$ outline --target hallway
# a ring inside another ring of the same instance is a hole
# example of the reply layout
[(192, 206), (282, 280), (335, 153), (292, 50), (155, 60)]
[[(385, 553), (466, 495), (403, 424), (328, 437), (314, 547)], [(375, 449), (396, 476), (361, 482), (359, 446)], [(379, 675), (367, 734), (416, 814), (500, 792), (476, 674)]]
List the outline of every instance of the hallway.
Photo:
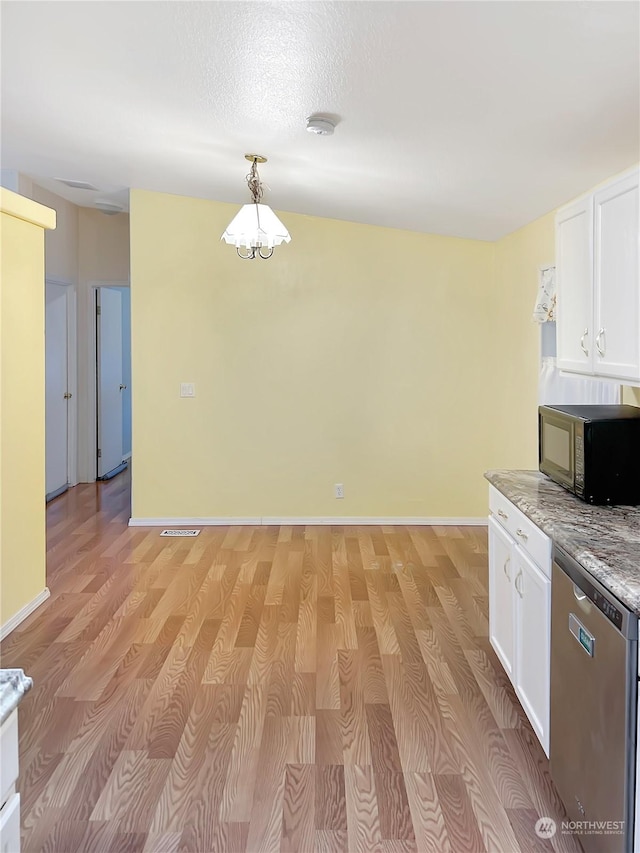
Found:
[(21, 666), (36, 682), (19, 712), (23, 850), (62, 853), (74, 851), (326, 851), (470, 853), (474, 851), (578, 851), (577, 842), (559, 831), (551, 840), (539, 840), (533, 829), (539, 816), (563, 819), (564, 813), (548, 774), (548, 763), (487, 640), (487, 548), (485, 527), (208, 527), (193, 539), (160, 538), (160, 528), (129, 528), (129, 472), (106, 483), (77, 486), (48, 506), (48, 581), (52, 597), (2, 643), (2, 666)]

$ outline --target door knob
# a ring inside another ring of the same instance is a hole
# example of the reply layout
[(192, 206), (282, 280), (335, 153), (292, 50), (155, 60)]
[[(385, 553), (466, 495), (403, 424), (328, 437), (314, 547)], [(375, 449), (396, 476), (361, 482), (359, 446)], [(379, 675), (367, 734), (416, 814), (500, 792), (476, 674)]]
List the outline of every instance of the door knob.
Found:
[(120, 384), (119, 389), (120, 391), (125, 390), (127, 389), (127, 385), (123, 384)]
[(66, 392), (63, 396), (64, 399), (70, 399), (72, 396), (73, 395), (69, 392)]

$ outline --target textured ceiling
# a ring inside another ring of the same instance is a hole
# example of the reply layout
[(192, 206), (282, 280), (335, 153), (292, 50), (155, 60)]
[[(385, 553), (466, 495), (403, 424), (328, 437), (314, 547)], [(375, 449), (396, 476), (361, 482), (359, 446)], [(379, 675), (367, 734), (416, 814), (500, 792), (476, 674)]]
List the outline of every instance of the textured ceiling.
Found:
[[(260, 173), (270, 189), (264, 200), (276, 209), (458, 236), (494, 239), (515, 229), (639, 159), (640, 6), (631, 2), (6, 2), (2, 4), (2, 167), (21, 171), (76, 203), (91, 204), (97, 195), (126, 200), (126, 189), (138, 187), (240, 203), (247, 201), (245, 152), (258, 152), (270, 158)], [(333, 113), (341, 119), (333, 137), (315, 137), (305, 131), (305, 117), (315, 111)], [(51, 178), (86, 180), (101, 188), (99, 194), (69, 189)]]

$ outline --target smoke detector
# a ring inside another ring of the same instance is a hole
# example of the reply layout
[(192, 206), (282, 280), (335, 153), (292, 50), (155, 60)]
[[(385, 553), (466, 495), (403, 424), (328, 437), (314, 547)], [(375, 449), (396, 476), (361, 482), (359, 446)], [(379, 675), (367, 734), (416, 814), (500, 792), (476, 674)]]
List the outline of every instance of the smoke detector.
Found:
[(318, 135), (333, 135), (335, 127), (335, 122), (325, 116), (313, 115), (307, 118), (307, 124), (306, 128), (308, 132)]
[(120, 213), (124, 211), (124, 207), (117, 203), (102, 199), (99, 199), (94, 202), (96, 208), (102, 212), (107, 215), (114, 215)]

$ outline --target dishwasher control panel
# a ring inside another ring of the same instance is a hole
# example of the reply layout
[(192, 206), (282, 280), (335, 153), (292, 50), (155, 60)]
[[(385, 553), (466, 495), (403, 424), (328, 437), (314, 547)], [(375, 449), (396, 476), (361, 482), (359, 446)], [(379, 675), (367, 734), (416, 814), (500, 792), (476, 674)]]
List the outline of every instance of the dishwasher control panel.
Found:
[[(622, 604), (618, 604), (612, 593), (606, 594), (602, 587), (595, 578), (588, 577), (586, 569), (578, 568), (577, 562), (564, 556), (559, 560), (558, 551), (556, 547), (555, 561), (559, 567), (573, 581), (575, 597), (579, 599), (586, 596), (610, 622), (622, 633), (626, 635), (629, 624), (629, 616)], [(637, 620), (634, 620), (636, 624), (634, 631), (637, 632)]]
[(593, 596), (589, 595), (592, 601), (605, 616), (620, 630), (622, 629), (623, 615), (621, 611), (608, 599), (597, 590), (593, 589)]

